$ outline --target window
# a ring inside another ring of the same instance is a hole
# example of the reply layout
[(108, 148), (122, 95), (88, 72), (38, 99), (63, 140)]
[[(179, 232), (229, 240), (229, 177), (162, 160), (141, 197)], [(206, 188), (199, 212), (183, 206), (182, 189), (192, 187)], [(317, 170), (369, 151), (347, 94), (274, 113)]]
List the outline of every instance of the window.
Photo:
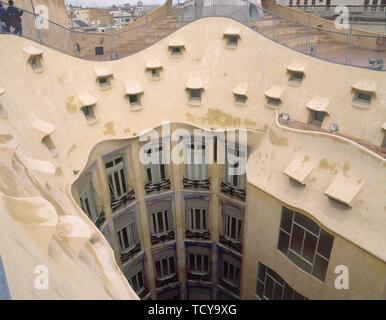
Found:
[(94, 105), (90, 105), (92, 106), (85, 106), (81, 108), (82, 111), (87, 121), (91, 121), (96, 119), (94, 111)]
[(202, 98), (202, 89), (188, 89), (189, 95), (189, 100), (192, 102), (201, 102)]
[(267, 104), (271, 106), (276, 107), (280, 105), (281, 101), (281, 99), (280, 98), (266, 97), (267, 101)]
[(99, 76), (97, 80), (99, 84), (99, 86), (100, 88), (105, 89), (111, 87), (111, 80), (112, 76), (100, 76), (100, 78)]
[(131, 249), (136, 246), (138, 242), (138, 238), (135, 221), (132, 221), (129, 225), (117, 232), (121, 251), (127, 251)]
[(247, 96), (245, 95), (238, 94), (234, 94), (235, 102), (237, 104), (245, 104), (247, 100)]
[(42, 59), (41, 56), (31, 56), (28, 61), (33, 70), (38, 71), (36, 70), (41, 70), (43, 68), (41, 60)]
[(167, 233), (172, 230), (172, 225), (171, 216), (169, 212), (169, 210), (161, 210), (163, 211), (159, 211), (152, 213), (153, 234), (154, 235), (158, 235)]
[(145, 170), (148, 184), (149, 183), (155, 184), (163, 181), (167, 179), (166, 169), (166, 165), (164, 163), (166, 159), (165, 153), (165, 146), (161, 143), (155, 144), (144, 149), (146, 159), (149, 159), (149, 163), (145, 165)]
[(240, 287), (240, 281), (241, 271), (239, 265), (236, 265), (229, 261), (225, 260), (223, 260), (222, 265), (221, 276), (222, 280), (223, 280), (231, 285), (236, 287)]
[(172, 56), (180, 56), (182, 55), (184, 50), (184, 46), (170, 46), (169, 48)]
[(226, 35), (226, 46), (229, 47), (237, 47), (239, 39), (239, 35)]
[(92, 184), (92, 178), (91, 174), (87, 174), (85, 177), (81, 178), (79, 182), (78, 183), (78, 191), (80, 203), (80, 205), (82, 209), (90, 218), (94, 223), (98, 219), (98, 214), (96, 206), (94, 194), (94, 190)]
[(208, 230), (208, 220), (207, 209), (203, 209), (199, 208), (197, 209), (189, 209), (188, 212), (187, 223), (188, 221), (187, 227), (189, 230), (196, 231), (204, 231)]
[(304, 75), (304, 73), (299, 71), (289, 71), (289, 81), (298, 82), (302, 82)]
[(140, 106), (141, 105), (140, 94), (129, 94), (128, 96), (129, 102), (132, 107)]
[(283, 207), (282, 211), (281, 224), (279, 234), (278, 249), (289, 258), (292, 262), (305, 271), (322, 281), (324, 281), (327, 270), (332, 248), (334, 237), (321, 228), (314, 222), (302, 214), (294, 212), (287, 208)]
[(175, 275), (176, 272), (175, 259), (174, 255), (169, 257), (165, 258), (159, 260), (155, 262), (156, 272), (157, 278), (160, 279), (174, 275)]
[(194, 141), (194, 138), (192, 137), (189, 142), (185, 144), (185, 170), (186, 178), (192, 180), (199, 181), (208, 180), (207, 173), (206, 144), (202, 141)]
[(247, 151), (246, 147), (242, 146), (235, 146), (227, 145), (226, 150), (225, 178), (225, 182), (230, 185), (237, 189), (244, 190), (245, 186), (245, 167), (246, 163)]
[(139, 293), (145, 289), (146, 279), (145, 281), (145, 276), (143, 270), (141, 270), (129, 279), (129, 282), (134, 291), (138, 294)]
[(105, 163), (106, 175), (109, 187), (111, 199), (118, 200), (127, 194), (128, 190), (128, 186), (127, 181), (125, 165), (124, 160), (124, 156), (120, 155)]
[(372, 95), (370, 92), (361, 91), (357, 90), (355, 94), (354, 101), (357, 101), (362, 103), (369, 104), (371, 103)]
[(321, 127), (325, 116), (325, 112), (321, 111), (311, 111), (311, 119), (310, 123), (315, 125), (319, 127)]
[(228, 240), (239, 243), (242, 242), (243, 232), (243, 221), (242, 212), (229, 206), (224, 206), (222, 218), (222, 235)]
[(306, 298), (294, 290), (276, 273), (272, 270), (261, 263), (259, 263), (258, 273), (257, 278), (256, 295), (258, 299), (263, 300), (306, 300)]
[(162, 69), (161, 67), (157, 68), (148, 68), (148, 71), (151, 79), (159, 79), (161, 77), (161, 73)]
[(56, 147), (49, 136), (47, 134), (42, 140), (42, 144), (44, 144), (53, 156), (55, 156), (57, 155), (57, 151)]
[(203, 274), (208, 274), (209, 272), (209, 257), (207, 254), (193, 253), (189, 253), (188, 260), (188, 268), (189, 272)]

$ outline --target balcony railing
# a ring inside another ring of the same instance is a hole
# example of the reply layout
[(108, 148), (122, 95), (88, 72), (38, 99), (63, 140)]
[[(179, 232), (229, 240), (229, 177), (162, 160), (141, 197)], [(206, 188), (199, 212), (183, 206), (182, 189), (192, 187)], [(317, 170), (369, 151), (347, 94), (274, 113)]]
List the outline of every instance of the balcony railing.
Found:
[(119, 199), (111, 199), (111, 207), (113, 211), (114, 211), (132, 201), (135, 200), (135, 193), (134, 189), (131, 189), (126, 195)]
[(240, 287), (225, 280), (221, 278), (220, 278), (218, 282), (221, 287), (222, 287), (228, 291), (238, 296), (239, 296), (240, 292)]
[(202, 189), (209, 190), (210, 188), (210, 181), (209, 179), (203, 180), (194, 180), (187, 178), (183, 178), (183, 187), (189, 189)]
[(239, 200), (245, 201), (246, 196), (246, 192), (244, 189), (240, 189), (233, 186), (228, 183), (224, 182), (222, 182), (221, 185), (221, 191), (226, 194), (232, 196), (230, 197), (235, 197), (241, 199)]
[(167, 277), (159, 278), (156, 279), (156, 286), (157, 288), (161, 288), (166, 286), (170, 284), (178, 282), (178, 278), (177, 274), (172, 275)]
[(171, 183), (169, 179), (155, 183), (151, 182), (145, 184), (145, 190), (146, 194), (148, 194), (154, 192), (160, 192), (164, 190), (170, 190), (171, 188)]
[(99, 230), (100, 228), (105, 221), (106, 221), (105, 215), (106, 214), (102, 211), (98, 217), (95, 221), (94, 223)]
[(137, 245), (129, 250), (127, 251), (121, 252), (121, 262), (123, 263), (130, 259), (131, 258), (136, 254), (141, 251), (141, 244), (139, 243), (137, 243)]
[(209, 230), (203, 231), (190, 230), (186, 230), (185, 233), (185, 237), (189, 239), (206, 240), (210, 240), (211, 235)]
[(174, 240), (175, 238), (175, 232), (173, 231), (171, 231), (166, 234), (160, 235), (152, 235), (151, 237), (151, 241), (152, 245), (153, 245), (165, 242)]
[(143, 289), (138, 292), (136, 292), (138, 296), (140, 299), (144, 299), (149, 293), (149, 289), (146, 285)]
[(229, 248), (241, 253), (243, 248), (241, 242), (237, 242), (230, 240), (223, 235), (221, 234), (219, 239), (220, 243), (224, 245)]
[(192, 272), (188, 271), (187, 274), (187, 279), (193, 281), (199, 281), (210, 282), (211, 280), (210, 273), (204, 273)]

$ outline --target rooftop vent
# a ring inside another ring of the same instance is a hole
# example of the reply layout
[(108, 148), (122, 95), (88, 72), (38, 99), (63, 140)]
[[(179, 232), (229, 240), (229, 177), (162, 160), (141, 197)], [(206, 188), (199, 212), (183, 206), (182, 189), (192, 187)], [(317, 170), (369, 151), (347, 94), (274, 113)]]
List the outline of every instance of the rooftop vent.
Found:
[(162, 79), (161, 78), (161, 72), (163, 69), (162, 63), (157, 59), (151, 59), (153, 60), (148, 60), (146, 64), (146, 72), (148, 73), (149, 79), (154, 80)]
[(128, 81), (126, 84), (125, 88), (126, 96), (129, 102), (130, 106), (130, 110), (136, 111), (137, 110), (143, 109), (143, 107), (141, 101), (141, 97), (143, 94), (143, 90), (139, 83), (134, 81)]
[(169, 41), (169, 50), (172, 57), (179, 57), (183, 55), (183, 53), (186, 49), (184, 43), (181, 39), (173, 39)]
[(247, 93), (248, 85), (245, 83), (241, 83), (243, 84), (239, 84), (234, 90), (233, 93), (234, 97), (234, 101), (236, 105), (242, 106), (246, 104), (247, 100)]
[(97, 120), (95, 114), (95, 106), (97, 102), (97, 98), (96, 98), (86, 91), (85, 93), (79, 95), (78, 97), (80, 110), (82, 111), (88, 123), (89, 124), (93, 124), (97, 122)]
[(202, 99), (202, 93), (204, 90), (203, 83), (200, 77), (196, 76), (189, 78), (189, 79), (186, 85), (186, 89), (188, 93), (189, 99), (189, 105), (196, 106), (197, 106), (201, 105)]
[(35, 129), (39, 136), (41, 142), (49, 151), (52, 155), (52, 156), (56, 157), (58, 154), (58, 152), (55, 145), (52, 140), (50, 136), (55, 130), (55, 125), (52, 124), (42, 120), (38, 118), (35, 118), (32, 122), (32, 127)]
[(104, 66), (98, 65), (99, 66), (95, 66), (94, 71), (95, 74), (97, 79), (97, 83), (98, 83), (100, 88), (102, 89), (106, 89), (111, 88), (112, 84), (111, 82), (113, 77), (113, 72)]
[(28, 60), (27, 58), (28, 63), (35, 72), (40, 72), (44, 71), (42, 62), (43, 56), (43, 50), (40, 49), (33, 46), (27, 46), (29, 47), (24, 47), (23, 50), (26, 54), (28, 58)]
[(270, 88), (264, 93), (266, 97), (266, 106), (270, 108), (278, 108), (282, 102), (281, 98), (283, 93), (284, 93), (284, 88), (280, 86), (273, 86)]
[(240, 33), (240, 28), (236, 27), (229, 27), (224, 31), (223, 36), (225, 40), (225, 44), (226, 48), (236, 48), (238, 45), (240, 38), (241, 40)]
[(298, 62), (294, 62), (287, 66), (287, 72), (289, 75), (289, 83), (293, 85), (299, 85), (303, 80), (305, 73), (304, 74), (306, 66), (304, 63)]

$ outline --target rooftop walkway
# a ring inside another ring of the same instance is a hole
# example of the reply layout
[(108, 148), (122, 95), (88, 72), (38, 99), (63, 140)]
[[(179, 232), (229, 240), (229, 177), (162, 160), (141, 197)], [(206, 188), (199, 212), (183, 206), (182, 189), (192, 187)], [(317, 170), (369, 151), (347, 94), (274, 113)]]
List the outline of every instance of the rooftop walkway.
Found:
[(236, 20), (246, 25), (258, 33), (280, 44), (302, 53), (321, 59), (336, 63), (385, 71), (386, 53), (386, 39), (384, 35), (351, 29), (347, 30), (336, 30), (332, 22), (295, 9), (277, 5), (274, 12), (270, 12), (255, 4), (253, 0), (247, 0), (244, 5), (219, 5), (216, 0), (210, 0), (208, 5), (201, 7), (194, 7), (194, 1), (188, 1), (183, 4), (175, 5), (166, 5), (124, 29), (111, 33), (90, 33), (75, 31), (26, 11), (23, 16), (24, 37), (58, 50), (70, 55), (89, 60), (113, 60), (128, 56), (140, 51), (157, 42), (187, 24), (205, 17), (224, 17)]

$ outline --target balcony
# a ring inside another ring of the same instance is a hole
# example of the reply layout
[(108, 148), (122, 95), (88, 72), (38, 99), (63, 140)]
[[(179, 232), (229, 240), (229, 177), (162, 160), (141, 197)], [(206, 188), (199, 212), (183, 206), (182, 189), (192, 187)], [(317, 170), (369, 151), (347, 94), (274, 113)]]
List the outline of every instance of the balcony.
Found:
[(121, 261), (122, 265), (124, 263), (135, 255), (139, 252), (141, 251), (141, 244), (138, 242), (135, 246), (128, 250), (126, 250), (123, 252), (121, 252)]
[(232, 197), (235, 197), (243, 201), (245, 201), (246, 195), (246, 191), (243, 189), (239, 189), (225, 182), (222, 182), (221, 185), (221, 192), (228, 195)]
[(186, 189), (192, 189), (196, 190), (198, 189), (209, 190), (210, 188), (210, 181), (209, 179), (203, 180), (194, 180), (187, 178), (183, 178), (183, 187)]
[(161, 288), (166, 286), (170, 284), (178, 282), (178, 278), (177, 274), (173, 274), (165, 277), (159, 278), (156, 279), (156, 286), (157, 288)]
[(221, 278), (220, 278), (218, 282), (219, 285), (224, 289), (230, 292), (235, 295), (239, 296), (240, 292), (240, 288), (239, 286), (229, 282)]
[(135, 193), (134, 189), (131, 189), (126, 195), (119, 199), (111, 199), (111, 209), (114, 211), (125, 205), (131, 201), (135, 200)]
[(165, 242), (171, 241), (175, 239), (175, 232), (173, 231), (171, 231), (166, 234), (160, 235), (152, 235), (151, 237), (151, 241), (152, 245), (153, 245)]
[(206, 230), (207, 231), (200, 231), (194, 230), (196, 231), (190, 230), (186, 230), (185, 232), (185, 236), (187, 239), (204, 240), (210, 240), (211, 234), (210, 236), (210, 231)]
[(193, 281), (199, 281), (210, 282), (211, 280), (210, 273), (206, 273), (196, 272), (188, 271), (187, 274), (187, 279)]
[(105, 215), (106, 214), (102, 211), (98, 217), (95, 221), (94, 223), (98, 229), (100, 229), (102, 225), (106, 220)]
[(149, 294), (149, 290), (147, 286), (146, 286), (140, 290), (137, 292), (136, 292), (139, 298), (142, 300)]
[(165, 180), (163, 180), (157, 183), (151, 182), (145, 184), (145, 190), (146, 194), (148, 194), (154, 192), (160, 192), (164, 190), (170, 190), (171, 188), (171, 183), (169, 179)]
[(242, 244), (241, 242), (237, 242), (229, 239), (222, 235), (220, 235), (220, 240), (219, 238), (220, 243), (231, 249), (232, 249), (240, 253), (242, 253)]

